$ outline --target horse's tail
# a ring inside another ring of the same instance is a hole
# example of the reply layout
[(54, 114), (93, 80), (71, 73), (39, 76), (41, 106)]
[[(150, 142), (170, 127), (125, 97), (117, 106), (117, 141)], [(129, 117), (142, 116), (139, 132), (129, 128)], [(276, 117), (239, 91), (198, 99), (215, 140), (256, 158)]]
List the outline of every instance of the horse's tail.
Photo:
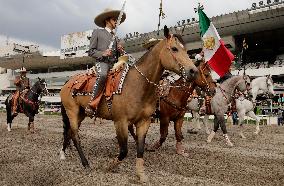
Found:
[(70, 129), (70, 122), (68, 116), (66, 112), (66, 110), (63, 104), (61, 102), (61, 110), (63, 125), (64, 132), (63, 133), (65, 138), (68, 134), (68, 130)]

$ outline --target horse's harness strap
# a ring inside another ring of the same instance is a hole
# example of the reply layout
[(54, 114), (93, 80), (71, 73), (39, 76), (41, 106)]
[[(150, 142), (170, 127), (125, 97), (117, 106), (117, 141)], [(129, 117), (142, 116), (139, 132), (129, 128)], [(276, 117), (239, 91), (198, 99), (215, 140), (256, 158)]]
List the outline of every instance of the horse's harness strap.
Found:
[(225, 90), (221, 88), (223, 87), (219, 86), (219, 90), (220, 89), (222, 93), (224, 98), (225, 98), (227, 103), (229, 103), (229, 101), (225, 93)]
[(187, 77), (186, 75), (184, 67), (177, 59), (176, 55), (172, 52), (170, 47), (169, 44), (169, 40), (170, 42), (173, 38), (173, 35), (171, 35), (171, 37), (167, 39), (167, 48), (177, 64), (179, 65), (181, 74), (182, 74), (183, 79), (185, 82)]

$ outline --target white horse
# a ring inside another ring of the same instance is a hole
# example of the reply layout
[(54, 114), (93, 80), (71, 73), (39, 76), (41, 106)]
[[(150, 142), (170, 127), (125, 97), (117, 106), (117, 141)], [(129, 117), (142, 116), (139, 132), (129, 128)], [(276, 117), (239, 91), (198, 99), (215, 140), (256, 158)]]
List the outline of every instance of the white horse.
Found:
[[(216, 93), (211, 100), (211, 106), (212, 112), (214, 115), (214, 126), (213, 130), (210, 134), (207, 139), (207, 142), (210, 143), (214, 137), (220, 126), (221, 128), (227, 144), (229, 146), (233, 146), (233, 143), (231, 142), (227, 133), (225, 122), (224, 114), (227, 112), (228, 106), (230, 103), (235, 90), (237, 89), (241, 92), (243, 92), (247, 91), (250, 81), (249, 77), (244, 75), (245, 76), (234, 76), (228, 79), (216, 88)], [(205, 120), (208, 119), (209, 116), (205, 116)]]
[[(242, 138), (246, 138), (243, 133), (242, 129), (243, 129), (242, 123), (244, 120), (244, 116), (248, 116), (256, 120), (256, 131), (254, 132), (256, 135), (259, 134), (260, 130), (259, 124), (260, 120), (255, 114), (253, 110), (254, 110), (254, 104), (253, 102), (249, 100), (244, 98), (244, 96), (240, 96), (236, 101), (236, 107), (238, 114), (240, 126), (241, 128), (240, 135)], [(257, 96), (257, 95), (262, 94), (275, 95), (275, 93), (273, 89), (273, 81), (270, 75), (269, 76), (259, 77), (251, 81), (251, 85), (250, 92), (252, 96), (254, 102)], [(197, 129), (201, 129), (199, 122), (199, 114), (197, 108), (199, 107), (195, 107), (192, 111), (193, 112), (193, 116), (196, 116)], [(202, 123), (204, 124), (206, 133), (209, 131), (207, 125), (209, 116), (205, 115), (203, 120), (202, 118)]]
[[(193, 98), (188, 102), (187, 107), (192, 111), (192, 115), (193, 119), (192, 119), (191, 125), (189, 125), (188, 124), (188, 128), (187, 132), (190, 133), (196, 134), (197, 132), (201, 130), (200, 119), (200, 113), (199, 115), (200, 106), (199, 99), (197, 98)], [(206, 115), (205, 114), (204, 119), (201, 120), (204, 126), (205, 131), (208, 135), (210, 134), (210, 130), (209, 130), (206, 122), (204, 121), (208, 121), (208, 115)], [(192, 125), (193, 124), (195, 124), (195, 126)]]
[(259, 77), (252, 80), (251, 84), (251, 88), (250, 93), (252, 96), (252, 101), (255, 102), (257, 95), (262, 94), (268, 94), (270, 96), (275, 96), (275, 93), (273, 89), (274, 88), (273, 83), (273, 79), (272, 81), (271, 75), (269, 75), (267, 76)]
[(256, 131), (254, 133), (257, 135), (260, 131), (259, 124), (260, 120), (258, 116), (257, 117), (253, 110), (254, 109), (254, 105), (253, 102), (247, 99), (245, 99), (243, 95), (236, 99), (236, 107), (239, 119), (239, 123), (241, 128), (240, 132), (240, 136), (243, 138), (247, 138), (244, 135), (242, 130), (243, 128), (242, 122), (244, 121), (244, 118), (246, 115), (256, 120)]
[(259, 77), (255, 79), (253, 81), (252, 79), (250, 92), (252, 96), (252, 101), (249, 100), (244, 98), (244, 96), (240, 96), (236, 101), (236, 107), (238, 114), (240, 126), (241, 128), (240, 135), (242, 138), (246, 138), (244, 135), (242, 131), (243, 128), (242, 123), (243, 122), (246, 115), (256, 120), (256, 130), (254, 133), (257, 135), (260, 131), (259, 125), (260, 119), (255, 114), (253, 110), (255, 105), (254, 103), (257, 96), (257, 95), (262, 94), (267, 94), (270, 96), (274, 96), (275, 94), (274, 90), (273, 81), (270, 74), (269, 76)]

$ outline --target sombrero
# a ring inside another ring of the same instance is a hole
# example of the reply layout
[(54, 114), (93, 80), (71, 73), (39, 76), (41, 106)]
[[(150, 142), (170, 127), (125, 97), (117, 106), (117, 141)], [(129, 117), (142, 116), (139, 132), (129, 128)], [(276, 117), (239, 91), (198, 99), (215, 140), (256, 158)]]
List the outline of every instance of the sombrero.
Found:
[(142, 47), (148, 49), (154, 46), (160, 41), (162, 40), (160, 39), (150, 38), (152, 39), (149, 39), (149, 41), (141, 46), (144, 46)]
[[(117, 18), (118, 18), (119, 14), (120, 14), (120, 10), (115, 10), (108, 8), (106, 9), (101, 13), (95, 17), (94, 21), (97, 26), (104, 28), (105, 26), (105, 20), (112, 17)], [(126, 17), (125, 11), (124, 13), (123, 11), (122, 20), (121, 18), (121, 23), (125, 21)]]

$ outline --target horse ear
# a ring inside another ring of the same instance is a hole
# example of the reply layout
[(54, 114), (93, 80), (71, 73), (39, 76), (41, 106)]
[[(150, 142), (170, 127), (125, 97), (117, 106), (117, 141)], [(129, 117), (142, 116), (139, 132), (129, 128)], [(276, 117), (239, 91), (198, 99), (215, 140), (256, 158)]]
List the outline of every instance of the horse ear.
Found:
[(40, 81), (41, 80), (38, 76), (38, 80)]
[(170, 36), (169, 30), (167, 26), (165, 24), (164, 29), (164, 36), (167, 38), (171, 37)]

